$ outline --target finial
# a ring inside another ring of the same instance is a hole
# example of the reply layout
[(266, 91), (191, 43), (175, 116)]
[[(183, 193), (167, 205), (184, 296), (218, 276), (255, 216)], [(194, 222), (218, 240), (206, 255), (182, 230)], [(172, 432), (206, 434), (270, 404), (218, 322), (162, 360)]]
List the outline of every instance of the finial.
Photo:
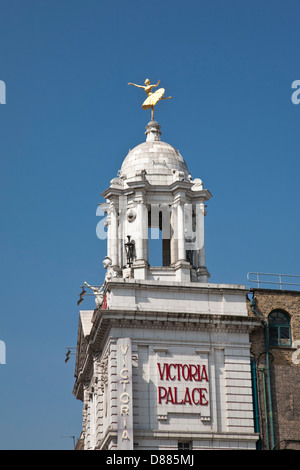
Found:
[(132, 83), (128, 83), (128, 85), (132, 85), (138, 88), (143, 88), (145, 91), (147, 95), (147, 99), (143, 102), (142, 107), (144, 109), (151, 109), (151, 121), (154, 121), (154, 106), (161, 100), (171, 99), (173, 97), (163, 97), (165, 90), (164, 88), (160, 88), (154, 92), (152, 92), (152, 89), (158, 86), (160, 82), (160, 80), (155, 84), (151, 84), (149, 79), (147, 78), (145, 81), (145, 85), (139, 85)]
[(147, 137), (146, 136), (146, 140), (147, 142), (156, 141), (160, 141), (160, 137), (161, 133), (160, 130), (160, 126), (157, 122), (152, 120), (147, 124), (145, 133)]

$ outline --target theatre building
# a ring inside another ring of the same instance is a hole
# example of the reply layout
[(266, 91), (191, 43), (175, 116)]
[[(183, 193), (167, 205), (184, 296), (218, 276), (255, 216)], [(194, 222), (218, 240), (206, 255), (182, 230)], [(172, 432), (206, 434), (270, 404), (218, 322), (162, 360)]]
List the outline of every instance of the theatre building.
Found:
[[(261, 319), (250, 310), (246, 286), (211, 283), (205, 255), (204, 221), (211, 194), (200, 178), (194, 178), (189, 172), (185, 161), (178, 150), (162, 140), (160, 127), (155, 120), (146, 125), (146, 139), (132, 149), (124, 159), (117, 177), (112, 179), (109, 187), (102, 193), (107, 235), (107, 257), (103, 260), (106, 271), (105, 279), (100, 280), (101, 287), (86, 285), (85, 290), (91, 289), (95, 296), (96, 308), (92, 310), (80, 310), (79, 317), (74, 390), (75, 397), (83, 402), (83, 427), (80, 442), (83, 449), (91, 450), (124, 449), (149, 450), (204, 449), (256, 449), (260, 429), (255, 428), (252, 383), (252, 355), (250, 335), (261, 328)], [(153, 262), (154, 251), (160, 253), (162, 259)]]

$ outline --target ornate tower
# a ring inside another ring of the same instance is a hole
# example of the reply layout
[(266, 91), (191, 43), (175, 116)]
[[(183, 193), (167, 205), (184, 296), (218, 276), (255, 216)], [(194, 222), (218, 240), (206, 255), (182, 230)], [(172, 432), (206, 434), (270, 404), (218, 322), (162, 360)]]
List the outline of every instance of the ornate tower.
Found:
[[(205, 203), (212, 196), (199, 179), (193, 179), (181, 154), (170, 145), (161, 140), (160, 126), (153, 119), (146, 127), (146, 141), (131, 150), (124, 160), (118, 175), (103, 193), (106, 202), (100, 204), (106, 215), (107, 235), (107, 256), (104, 262), (107, 272), (101, 289), (93, 288), (96, 298), (96, 309), (80, 312), (78, 333), (74, 395), (83, 402), (83, 420), (82, 445), (84, 449), (176, 449), (255, 448), (256, 437), (253, 422), (249, 334), (258, 322), (247, 314), (246, 291), (245, 286), (209, 283), (209, 274), (206, 267), (204, 236)], [(154, 249), (161, 254), (159, 265), (152, 265), (151, 258)], [(153, 249), (153, 234), (160, 246)]]
[[(160, 138), (160, 127), (157, 122), (151, 121), (146, 127), (146, 142), (142, 143), (129, 152), (124, 160), (118, 177), (113, 179), (110, 186), (102, 195), (106, 198), (106, 203), (100, 204), (107, 215), (107, 254), (110, 259), (116, 276), (144, 280), (158, 280), (208, 282), (209, 274), (206, 267), (204, 237), (205, 202), (212, 196), (208, 190), (204, 189), (201, 179), (192, 179), (184, 160), (178, 151)], [(149, 240), (161, 238), (161, 260), (158, 266), (150, 266), (151, 251)], [(133, 247), (126, 245), (129, 236)]]

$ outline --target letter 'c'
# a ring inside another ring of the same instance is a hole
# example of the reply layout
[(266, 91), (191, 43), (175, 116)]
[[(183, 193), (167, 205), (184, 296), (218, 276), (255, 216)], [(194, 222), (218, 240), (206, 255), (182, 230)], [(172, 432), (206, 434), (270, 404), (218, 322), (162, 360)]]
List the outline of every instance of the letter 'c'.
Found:
[(127, 368), (123, 368), (120, 372), (120, 374), (121, 378), (126, 379), (130, 378), (129, 377), (128, 372), (129, 372)]

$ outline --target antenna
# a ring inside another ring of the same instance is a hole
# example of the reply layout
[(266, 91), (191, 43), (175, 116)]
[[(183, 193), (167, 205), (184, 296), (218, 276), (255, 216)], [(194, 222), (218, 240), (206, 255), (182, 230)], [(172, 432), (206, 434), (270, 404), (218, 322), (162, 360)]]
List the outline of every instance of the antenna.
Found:
[(73, 436), (59, 436), (62, 438), (68, 438), (73, 439), (73, 445), (75, 449), (75, 436), (71, 435)]

